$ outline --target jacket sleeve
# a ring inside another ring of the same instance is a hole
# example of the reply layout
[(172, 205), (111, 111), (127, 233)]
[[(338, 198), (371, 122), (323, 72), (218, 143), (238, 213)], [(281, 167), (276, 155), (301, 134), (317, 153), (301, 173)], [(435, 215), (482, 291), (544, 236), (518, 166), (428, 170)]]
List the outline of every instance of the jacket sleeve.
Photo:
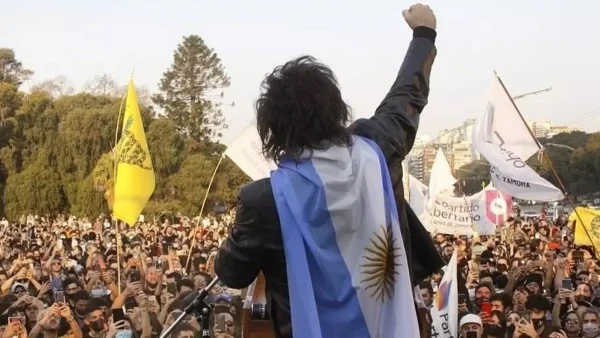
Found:
[(232, 288), (241, 289), (250, 285), (258, 275), (261, 269), (261, 263), (263, 251), (261, 242), (256, 234), (260, 225), (256, 209), (244, 197), (245, 190), (243, 188), (238, 195), (235, 223), (228, 237), (222, 244), (215, 260), (215, 273), (225, 285)]
[(427, 99), (429, 92), (429, 83), (431, 68), (436, 55), (436, 49), (434, 45), (436, 34), (434, 30), (424, 27), (417, 27), (414, 31), (412, 40), (398, 74), (390, 90), (376, 110), (374, 115), (369, 120), (361, 119), (356, 121), (350, 128), (353, 133), (373, 140), (379, 145), (389, 165), (403, 160), (412, 148), (418, 127), (420, 114), (427, 103)]

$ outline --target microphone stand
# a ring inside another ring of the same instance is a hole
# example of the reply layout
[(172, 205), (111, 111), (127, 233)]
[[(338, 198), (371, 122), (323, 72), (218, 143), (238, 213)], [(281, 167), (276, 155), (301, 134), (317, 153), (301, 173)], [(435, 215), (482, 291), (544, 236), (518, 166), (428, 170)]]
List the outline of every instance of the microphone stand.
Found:
[(202, 338), (211, 338), (210, 331), (210, 316), (212, 309), (210, 305), (206, 303), (205, 299), (208, 295), (211, 289), (219, 282), (219, 278), (215, 277), (205, 288), (198, 292), (197, 296), (190, 302), (179, 316), (164, 332), (159, 338), (167, 338), (178, 324), (188, 315), (194, 314), (198, 317), (202, 319)]

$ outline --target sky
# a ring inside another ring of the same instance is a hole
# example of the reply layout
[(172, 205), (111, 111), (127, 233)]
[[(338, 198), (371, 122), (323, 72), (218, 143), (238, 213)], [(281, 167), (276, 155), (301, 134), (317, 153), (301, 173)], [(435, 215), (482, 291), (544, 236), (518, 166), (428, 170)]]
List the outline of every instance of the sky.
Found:
[[(223, 142), (230, 143), (237, 133), (254, 120), (254, 103), (258, 95), (260, 82), (274, 67), (300, 55), (312, 54), (333, 69), (339, 80), (343, 96), (353, 109), (354, 118), (369, 117), (383, 98), (396, 76), (412, 34), (400, 12), (413, 3), (408, 1), (307, 0), (301, 1), (277, 0), (119, 0), (90, 1), (44, 0), (11, 1), (0, 0), (0, 47), (12, 48), (23, 65), (35, 72), (28, 86), (58, 76), (67, 76), (78, 89), (96, 75), (109, 74), (125, 85), (133, 69), (135, 82), (156, 92), (161, 75), (171, 64), (174, 51), (185, 35), (198, 34), (217, 52), (231, 79), (231, 86), (225, 91), (225, 102), (235, 102), (235, 106), (225, 108), (225, 115), (229, 128), (224, 135)], [(427, 2), (437, 15), (437, 57), (432, 70), (429, 104), (422, 113), (419, 133), (435, 136), (439, 130), (459, 126), (465, 119), (479, 116), (485, 107), (485, 96), (495, 69), (513, 96), (553, 86), (552, 91), (516, 101), (527, 120), (551, 119), (555, 125), (570, 125), (589, 131), (600, 131), (600, 64), (599, 21), (600, 1), (516, 0), (435, 0)]]

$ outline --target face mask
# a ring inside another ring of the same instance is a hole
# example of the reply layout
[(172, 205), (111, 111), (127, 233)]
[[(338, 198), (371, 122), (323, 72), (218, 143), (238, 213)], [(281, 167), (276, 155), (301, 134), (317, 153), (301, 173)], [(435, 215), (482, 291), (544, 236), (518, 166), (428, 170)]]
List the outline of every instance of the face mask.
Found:
[(132, 331), (130, 330), (119, 330), (121, 331), (117, 331), (115, 338), (131, 338), (132, 336)]
[(545, 324), (545, 319), (543, 318), (539, 318), (541, 319), (531, 319), (532, 322), (535, 329), (537, 330), (544, 326)]
[(99, 332), (103, 330), (104, 328), (104, 323), (102, 319), (100, 319), (90, 323), (89, 325), (91, 329), (97, 332)]
[(497, 266), (498, 271), (501, 272), (505, 272), (509, 269), (508, 268), (506, 265), (502, 264), (501, 264)]
[(504, 329), (500, 326), (493, 324), (484, 324), (484, 332), (489, 336), (496, 337), (501, 338), (499, 337), (504, 337)]
[(575, 296), (575, 301), (578, 302), (586, 301), (587, 302), (591, 302), (591, 297), (587, 297), (582, 295), (579, 295)]
[(596, 337), (596, 336), (598, 333), (598, 324), (590, 323), (586, 323), (584, 324), (583, 325), (583, 334), (587, 337), (592, 337), (590, 338)]
[(514, 336), (515, 326), (513, 325), (509, 325), (511, 326), (507, 326), (506, 333), (507, 331), (507, 337), (512, 337)]

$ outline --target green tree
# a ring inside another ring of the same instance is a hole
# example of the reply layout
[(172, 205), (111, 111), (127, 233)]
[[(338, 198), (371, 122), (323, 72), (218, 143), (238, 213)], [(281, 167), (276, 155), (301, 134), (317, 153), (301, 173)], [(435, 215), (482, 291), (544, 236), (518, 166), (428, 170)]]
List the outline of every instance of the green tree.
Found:
[(33, 73), (32, 71), (24, 68), (21, 62), (16, 59), (15, 53), (12, 49), (4, 48), (0, 48), (0, 82), (10, 83), (14, 84), (18, 86), (28, 79)]
[(202, 38), (196, 35), (186, 36), (174, 54), (173, 65), (164, 73), (159, 85), (160, 93), (154, 96), (152, 101), (165, 111), (167, 117), (173, 121), (180, 132), (199, 141), (212, 141), (214, 137), (221, 136), (220, 131), (227, 127), (221, 109), (223, 94), (223, 89), (230, 85), (230, 79), (227, 75), (219, 57), (215, 51), (207, 46)]
[(58, 98), (64, 96), (72, 95), (74, 92), (74, 88), (71, 81), (64, 76), (59, 76), (54, 78), (43, 81), (37, 84), (32, 87), (31, 91), (42, 91), (47, 93), (54, 98)]

